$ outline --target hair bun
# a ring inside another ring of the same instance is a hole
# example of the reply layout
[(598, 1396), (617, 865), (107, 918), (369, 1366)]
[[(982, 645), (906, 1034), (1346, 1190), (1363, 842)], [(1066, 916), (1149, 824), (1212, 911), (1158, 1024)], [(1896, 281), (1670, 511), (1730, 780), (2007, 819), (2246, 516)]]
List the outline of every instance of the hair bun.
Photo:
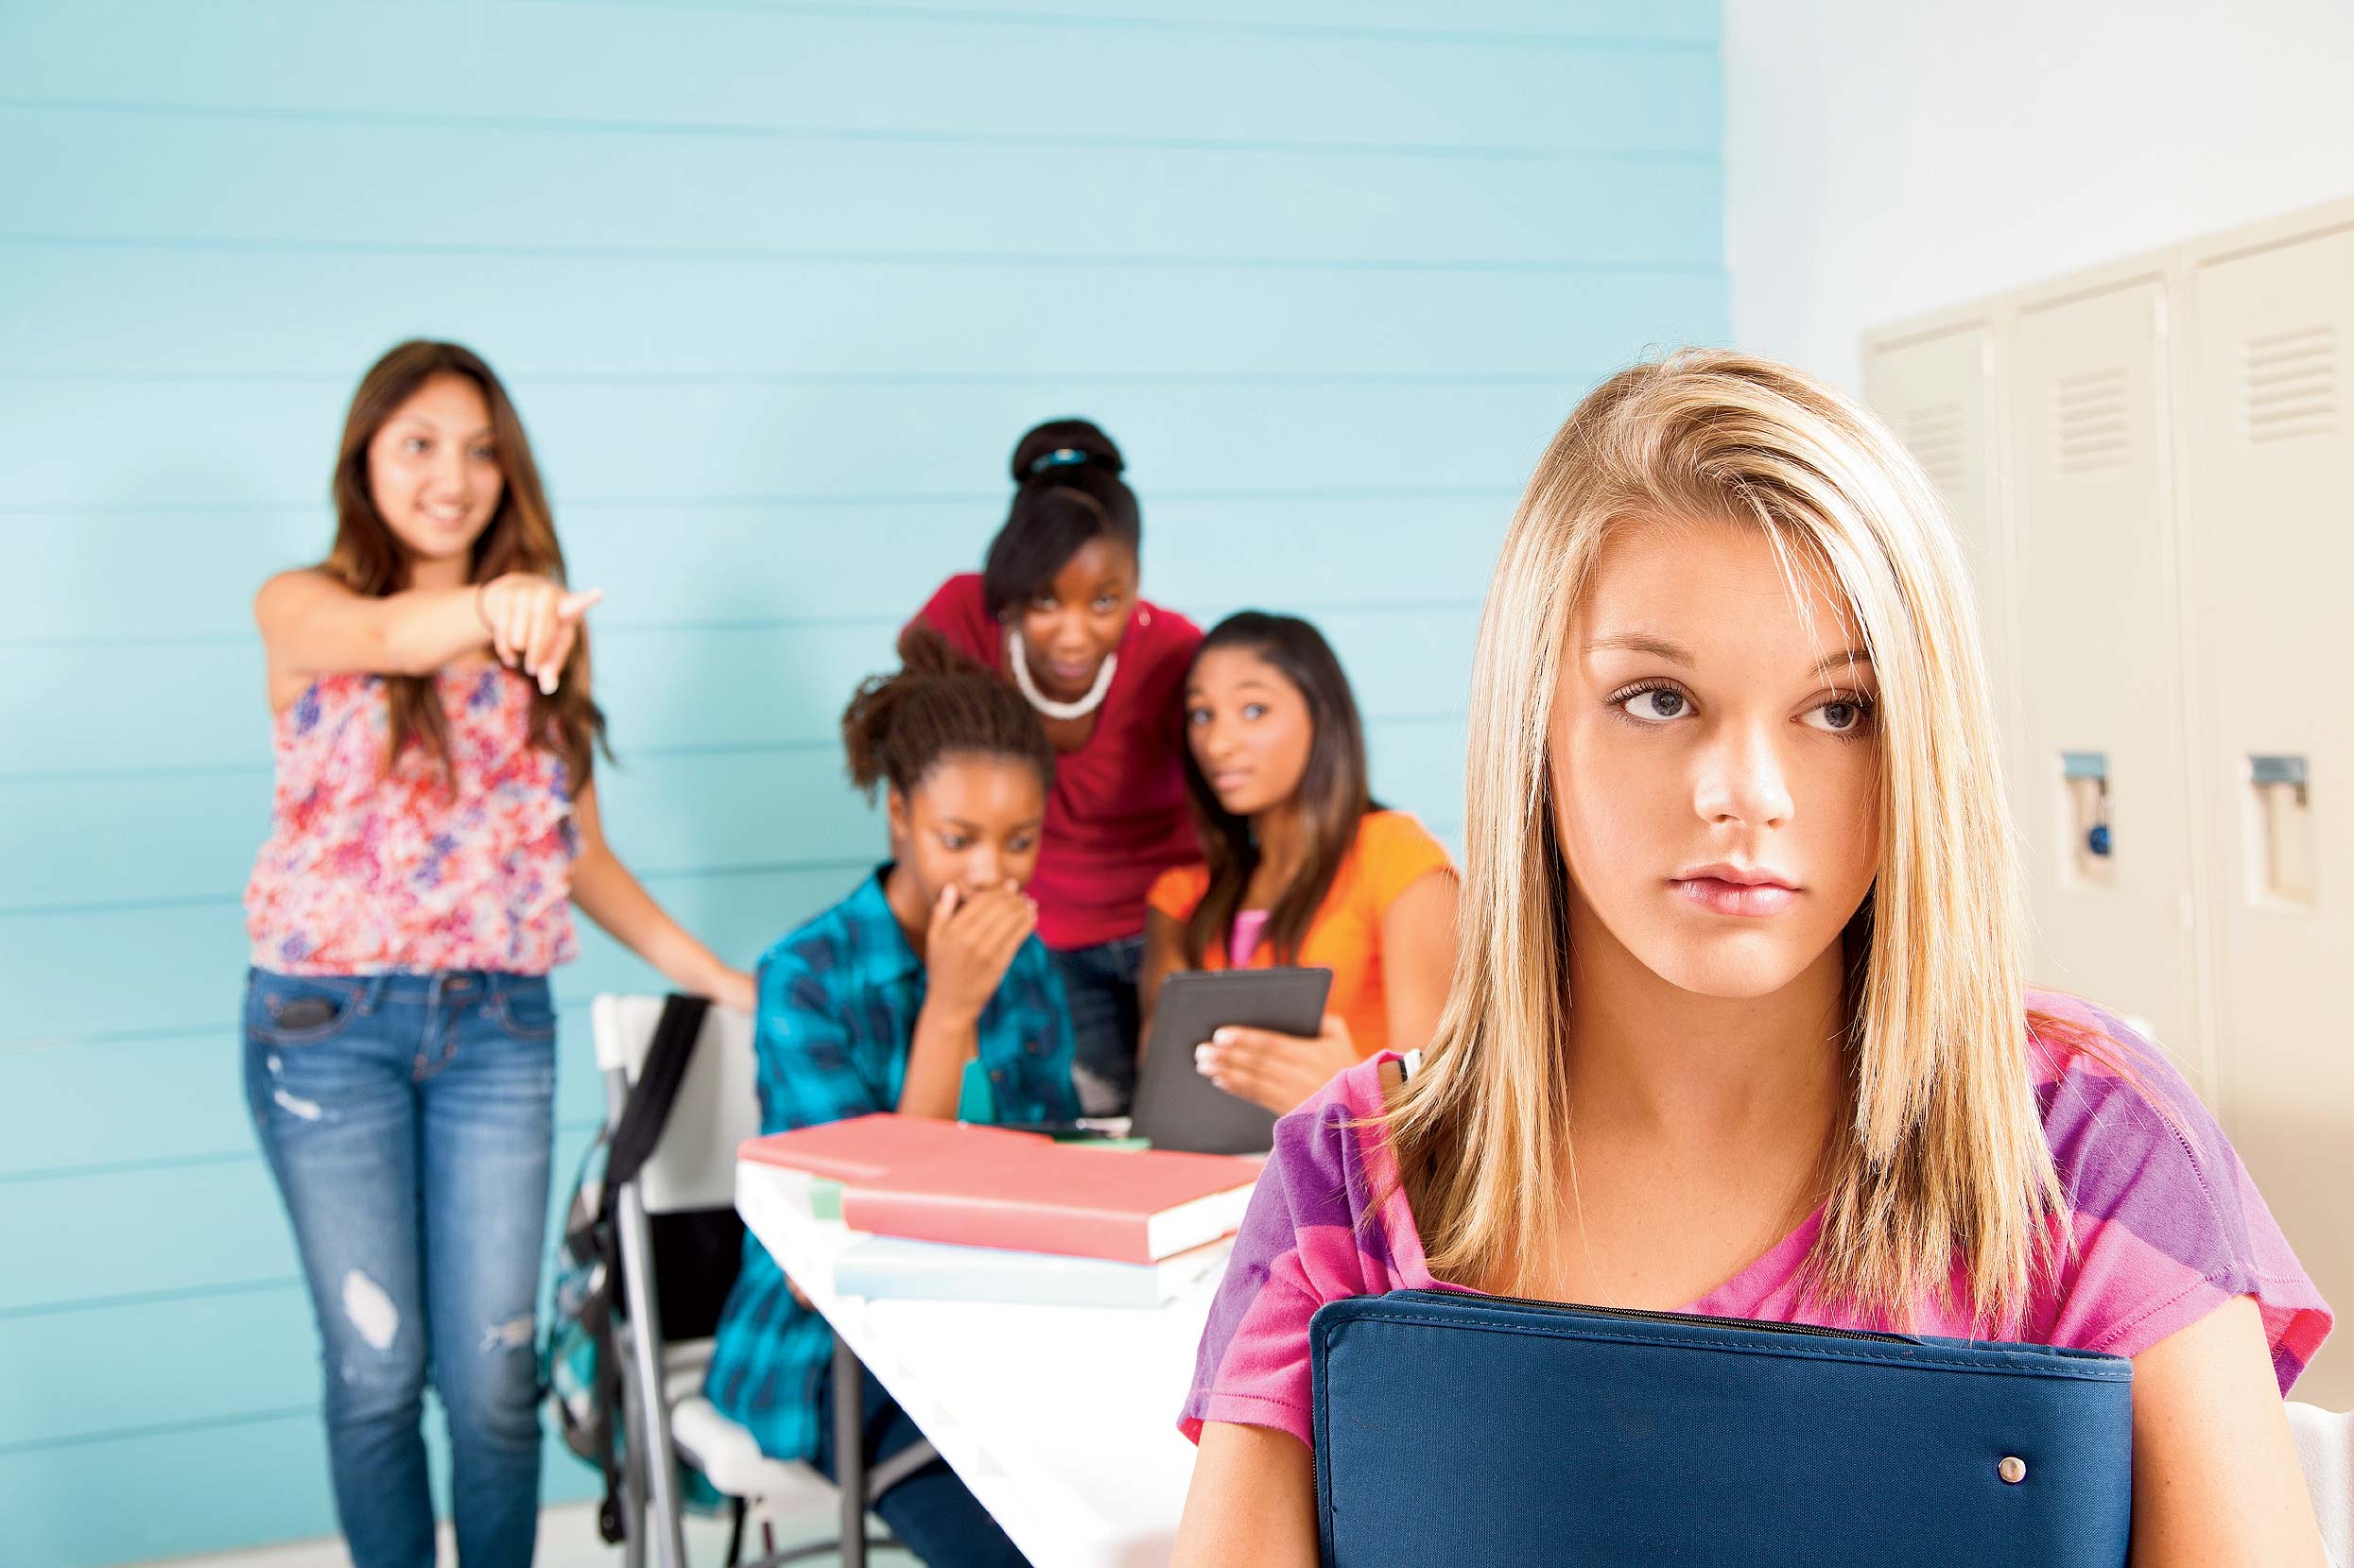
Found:
[(1085, 420), (1068, 419), (1046, 422), (1029, 431), (1015, 446), (1011, 464), (1012, 475), (1018, 485), (1077, 468), (1092, 468), (1116, 476), (1122, 473), (1125, 462), (1116, 445), (1099, 427)]

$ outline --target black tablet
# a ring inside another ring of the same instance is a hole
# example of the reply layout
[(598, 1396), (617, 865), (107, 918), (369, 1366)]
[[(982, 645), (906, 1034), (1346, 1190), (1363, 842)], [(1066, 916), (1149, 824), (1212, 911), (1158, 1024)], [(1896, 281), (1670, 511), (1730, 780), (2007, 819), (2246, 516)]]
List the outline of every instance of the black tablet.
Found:
[(1320, 1033), (1332, 971), (1318, 967), (1230, 971), (1184, 971), (1170, 974), (1161, 985), (1133, 1108), (1133, 1132), (1157, 1148), (1232, 1154), (1263, 1153), (1271, 1148), (1275, 1113), (1220, 1090), (1198, 1071), (1192, 1053), (1220, 1026), (1253, 1027), (1308, 1038)]

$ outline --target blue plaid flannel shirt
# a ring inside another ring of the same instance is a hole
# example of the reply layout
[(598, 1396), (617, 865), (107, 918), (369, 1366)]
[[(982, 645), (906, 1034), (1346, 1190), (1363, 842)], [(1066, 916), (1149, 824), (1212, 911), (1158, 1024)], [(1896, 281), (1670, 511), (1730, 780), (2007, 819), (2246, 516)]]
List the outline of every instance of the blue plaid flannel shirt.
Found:
[[(846, 898), (775, 943), (759, 961), (755, 1038), (762, 1131), (771, 1133), (895, 1109), (926, 974), (884, 897), (885, 865)], [(831, 1360), (832, 1335), (822, 1318), (794, 1302), (783, 1273), (756, 1238), (747, 1232), (742, 1270), (722, 1312), (704, 1389), (718, 1409), (751, 1431), (764, 1453), (780, 1459), (809, 1459), (818, 1450), (817, 1395)], [(987, 1076), (997, 1121), (1069, 1119), (1079, 1113), (1071, 1075), (1074, 1046), (1062, 983), (1048, 951), (1034, 935), (1024, 943), (978, 1024), (978, 1063)]]

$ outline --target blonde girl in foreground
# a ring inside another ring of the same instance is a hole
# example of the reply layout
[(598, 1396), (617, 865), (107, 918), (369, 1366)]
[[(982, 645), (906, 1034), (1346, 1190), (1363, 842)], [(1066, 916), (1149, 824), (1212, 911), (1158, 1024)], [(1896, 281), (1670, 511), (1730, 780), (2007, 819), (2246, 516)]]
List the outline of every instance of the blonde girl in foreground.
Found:
[(2134, 1357), (2134, 1565), (2323, 1563), (2280, 1397), (2321, 1343), (2331, 1318), (2219, 1129), (2162, 1056), (2107, 1014), (2072, 999), (2022, 991), (2015, 870), (1965, 571), (1926, 481), (1887, 434), (1843, 397), (1781, 365), (1707, 351), (1619, 373), (1579, 405), (1538, 465), (1505, 543), (1485, 610), (1471, 703), (1462, 954), (1446, 1015), (1414, 1068), (1386, 1055), (1349, 1070), (1282, 1124), (1206, 1332), (1182, 1425), (1201, 1447), (1175, 1559), (1182, 1564), (1315, 1562), (1307, 1325), (1319, 1304), (1341, 1297), (1434, 1285), (1612, 1306), (2037, 1341)]

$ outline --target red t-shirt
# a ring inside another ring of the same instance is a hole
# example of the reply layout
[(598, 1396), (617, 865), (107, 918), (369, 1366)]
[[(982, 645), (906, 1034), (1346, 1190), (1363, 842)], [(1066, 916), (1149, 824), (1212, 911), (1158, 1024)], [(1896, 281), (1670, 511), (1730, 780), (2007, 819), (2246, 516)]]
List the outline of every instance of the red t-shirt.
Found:
[[(1146, 894), (1163, 870), (1202, 858), (1186, 803), (1183, 773), (1183, 690), (1186, 672), (1203, 634), (1190, 620), (1139, 599), (1117, 650), (1117, 666), (1085, 745), (1059, 754), (1037, 869), (1029, 889), (1040, 907), (1040, 935), (1049, 948), (1067, 950), (1136, 935), (1145, 927)], [(938, 629), (956, 649), (998, 675), (1006, 675), (1006, 631), (985, 610), (980, 576), (964, 573), (947, 579), (915, 618)]]

